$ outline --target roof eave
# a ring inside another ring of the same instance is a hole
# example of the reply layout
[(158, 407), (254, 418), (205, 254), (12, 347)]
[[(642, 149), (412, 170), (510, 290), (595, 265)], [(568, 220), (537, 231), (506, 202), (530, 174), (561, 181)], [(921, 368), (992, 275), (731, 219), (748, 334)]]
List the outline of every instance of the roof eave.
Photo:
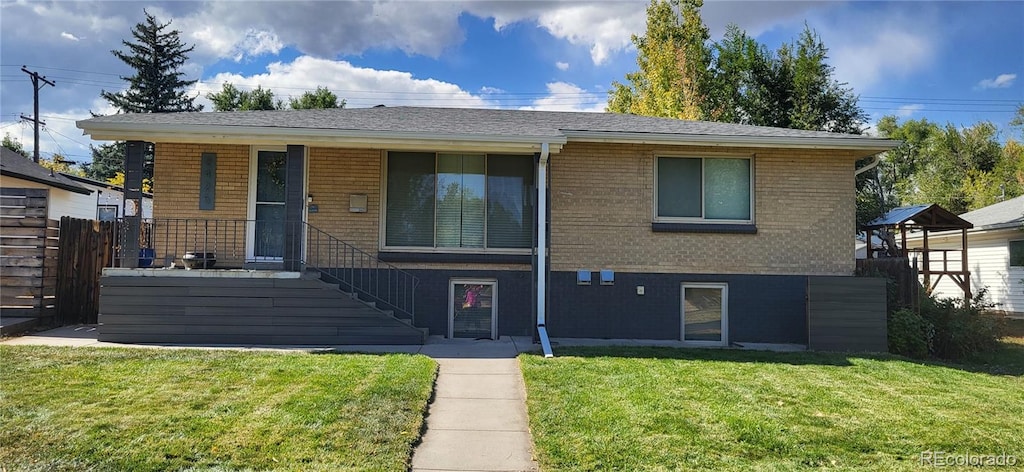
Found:
[(0, 170), (0, 175), (6, 176), (33, 182), (68, 191), (79, 194), (88, 195), (92, 193), (92, 190), (82, 187), (57, 181), (50, 180), (18, 172), (6, 170)]
[(660, 133), (612, 132), (601, 131), (562, 130), (570, 141), (668, 145), (729, 146), (742, 147), (789, 148), (814, 149), (833, 149), (864, 151), (866, 157), (898, 147), (901, 142), (887, 139), (871, 138), (788, 137), (784, 136), (769, 137), (759, 136), (714, 135), (677, 135)]
[(91, 122), (84, 120), (75, 124), (94, 140), (142, 140), (155, 143), (164, 142), (225, 143), (260, 145), (306, 144), (330, 147), (384, 148), (393, 149), (470, 149), (524, 152), (538, 152), (543, 142), (549, 143), (553, 153), (559, 151), (566, 141), (565, 136), (486, 135), (451, 133), (446, 134), (304, 128), (292, 128), (249, 126), (220, 126), (116, 123), (112, 124)]

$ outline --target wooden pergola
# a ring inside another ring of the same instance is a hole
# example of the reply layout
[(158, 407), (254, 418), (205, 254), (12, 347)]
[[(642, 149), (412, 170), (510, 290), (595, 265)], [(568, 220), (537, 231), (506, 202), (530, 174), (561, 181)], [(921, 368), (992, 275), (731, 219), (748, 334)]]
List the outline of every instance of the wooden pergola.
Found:
[[(970, 287), (970, 273), (968, 269), (967, 230), (973, 228), (973, 224), (935, 204), (895, 208), (884, 215), (862, 226), (869, 242), (873, 231), (879, 230), (888, 230), (894, 235), (898, 232), (900, 236), (899, 256), (909, 258), (911, 252), (921, 252), (921, 271), (924, 285), (930, 292), (936, 287), (943, 276), (947, 276), (963, 290), (966, 301), (972, 297)], [(961, 244), (959, 249), (930, 249), (929, 244), (929, 232), (941, 232), (960, 230), (961, 236)], [(923, 239), (921, 249), (912, 251), (907, 246), (907, 230), (921, 230)], [(950, 261), (948, 256), (950, 252), (960, 252), (960, 267), (950, 267)], [(932, 259), (932, 253), (942, 254), (940, 260)], [(867, 257), (872, 259), (873, 255), (869, 247)]]

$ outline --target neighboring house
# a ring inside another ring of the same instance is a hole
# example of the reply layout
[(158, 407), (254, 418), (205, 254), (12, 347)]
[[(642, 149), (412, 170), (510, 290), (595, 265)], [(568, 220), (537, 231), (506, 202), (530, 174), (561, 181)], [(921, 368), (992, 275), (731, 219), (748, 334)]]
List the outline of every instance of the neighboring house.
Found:
[[(96, 215), (92, 218), (101, 221), (112, 221), (124, 216), (124, 192), (123, 187), (109, 183), (84, 177), (62, 173), (61, 175), (96, 193)], [(142, 201), (142, 217), (148, 219), (153, 217), (153, 197), (151, 193), (144, 193)]]
[[(153, 208), (158, 239), (157, 260), (168, 261), (186, 250), (215, 252), (218, 267), (288, 260), (296, 243), (306, 266), (325, 266), (323, 251), (335, 251), (338, 278), (365, 269), (348, 265), (356, 256), (343, 245), (322, 243), (317, 229), (368, 253), (376, 264), (392, 264), (417, 276), (414, 324), (434, 334), (461, 337), (534, 334), (534, 328), (558, 337), (681, 339), (699, 346), (744, 343), (808, 343), (808, 279), (817, 276), (850, 276), (854, 273), (855, 162), (894, 147), (898, 142), (862, 136), (615, 114), (401, 107), (353, 109), (109, 115), (77, 122), (92, 139), (155, 143), (154, 179), (161, 186)], [(213, 228), (222, 235), (214, 251), (212, 229), (202, 232), (205, 248), (168, 242), (184, 230), (163, 220), (193, 219), (192, 227)], [(244, 240), (231, 247), (231, 221), (246, 220)], [(238, 317), (249, 308), (235, 307), (208, 311)], [(201, 307), (181, 311), (199, 321)], [(392, 282), (375, 269), (377, 286)], [(305, 224), (305, 240), (290, 222)]]
[(6, 148), (0, 148), (0, 185), (4, 188), (40, 188), (49, 190), (47, 218), (59, 220), (63, 216), (68, 216), (76, 218), (95, 219), (97, 215), (97, 199), (93, 192), (64, 175), (59, 173), (54, 173), (18, 153)]
[[(975, 226), (967, 231), (967, 259), (971, 277), (972, 292), (976, 295), (981, 288), (987, 289), (988, 300), (995, 304), (995, 309), (1016, 316), (1024, 316), (1024, 195), (960, 215)], [(930, 249), (960, 249), (961, 237), (959, 232), (946, 233), (930, 233), (928, 240)], [(962, 298), (963, 294), (959, 287), (946, 278), (942, 278), (932, 292), (943, 297)], [(921, 234), (908, 235), (907, 247), (919, 249), (922, 245)], [(957, 256), (953, 264), (960, 264)]]

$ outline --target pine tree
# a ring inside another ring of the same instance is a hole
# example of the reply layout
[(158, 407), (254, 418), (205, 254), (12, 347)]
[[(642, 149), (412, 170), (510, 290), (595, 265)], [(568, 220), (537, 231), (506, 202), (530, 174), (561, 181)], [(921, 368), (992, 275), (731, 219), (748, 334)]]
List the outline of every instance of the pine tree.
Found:
[(92, 157), (92, 162), (84, 165), (83, 168), (87, 177), (97, 180), (104, 181), (114, 177), (116, 173), (124, 171), (124, 142), (116, 142), (94, 146), (90, 146)]
[(187, 55), (196, 46), (186, 47), (181, 41), (177, 30), (166, 31), (172, 22), (159, 23), (155, 17), (144, 11), (145, 21), (136, 25), (131, 32), (137, 42), (121, 41), (128, 49), (124, 51), (115, 50), (111, 51), (115, 56), (135, 70), (135, 75), (120, 77), (128, 82), (129, 86), (127, 90), (115, 93), (103, 90), (100, 95), (120, 111), (126, 113), (158, 113), (192, 111), (200, 111), (201, 107), (194, 104), (195, 97), (189, 97), (185, 89), (195, 84), (197, 80), (183, 80), (184, 73), (179, 70), (188, 59)]

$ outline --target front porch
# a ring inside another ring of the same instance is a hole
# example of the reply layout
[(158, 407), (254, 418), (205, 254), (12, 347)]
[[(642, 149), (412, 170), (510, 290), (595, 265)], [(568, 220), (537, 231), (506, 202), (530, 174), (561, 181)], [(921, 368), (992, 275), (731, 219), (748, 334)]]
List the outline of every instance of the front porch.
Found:
[(207, 269), (179, 270), (171, 268), (107, 268), (101, 280), (98, 340), (102, 342), (136, 343), (285, 345), (394, 344), (423, 344), (427, 330), (413, 327), (410, 321), (396, 318), (393, 311), (385, 310), (315, 276), (298, 272), (236, 269)]

